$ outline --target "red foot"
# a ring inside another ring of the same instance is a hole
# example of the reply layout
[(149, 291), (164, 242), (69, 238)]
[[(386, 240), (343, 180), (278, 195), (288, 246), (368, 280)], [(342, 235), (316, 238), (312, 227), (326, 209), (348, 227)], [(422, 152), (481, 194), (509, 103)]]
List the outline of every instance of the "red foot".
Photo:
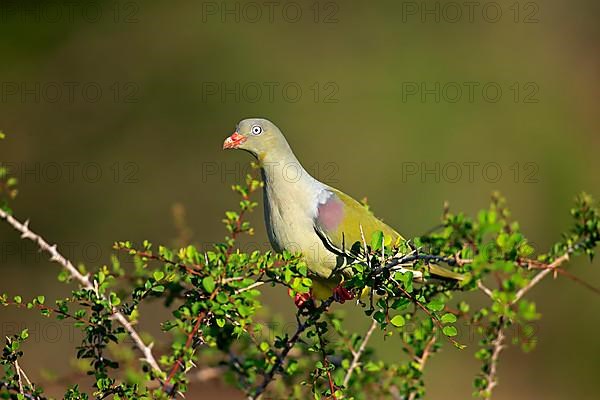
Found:
[(353, 299), (355, 297), (349, 291), (339, 284), (334, 290), (333, 293), (334, 297), (336, 301), (342, 304), (346, 302), (345, 301)]
[[(303, 308), (306, 304), (307, 302), (312, 300), (312, 296), (311, 293), (296, 293), (294, 297), (294, 304), (295, 304), (297, 308)], [(291, 289), (288, 289), (288, 293), (291, 293)]]

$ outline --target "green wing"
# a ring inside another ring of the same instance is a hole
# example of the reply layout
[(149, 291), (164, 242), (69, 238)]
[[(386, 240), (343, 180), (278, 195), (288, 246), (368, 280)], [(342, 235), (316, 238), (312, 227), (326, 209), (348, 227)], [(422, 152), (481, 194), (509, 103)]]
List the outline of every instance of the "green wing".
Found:
[(386, 245), (394, 244), (399, 239), (403, 240), (402, 236), (392, 228), (377, 218), (365, 207), (349, 196), (335, 189), (328, 189), (329, 196), (325, 202), (319, 204), (317, 215), (314, 222), (315, 230), (324, 243), (329, 249), (337, 254), (352, 257), (358, 257), (364, 250), (363, 237), (368, 245), (374, 232), (379, 231), (383, 232)]
[[(314, 230), (329, 250), (344, 258), (359, 258), (364, 252), (364, 242), (370, 244), (373, 233), (383, 231), (385, 246), (393, 245), (405, 239), (398, 232), (377, 218), (365, 207), (349, 196), (330, 187), (327, 199), (318, 205), (318, 212), (314, 222)], [(430, 274), (437, 278), (456, 280), (464, 280), (464, 276), (434, 264), (428, 266)]]

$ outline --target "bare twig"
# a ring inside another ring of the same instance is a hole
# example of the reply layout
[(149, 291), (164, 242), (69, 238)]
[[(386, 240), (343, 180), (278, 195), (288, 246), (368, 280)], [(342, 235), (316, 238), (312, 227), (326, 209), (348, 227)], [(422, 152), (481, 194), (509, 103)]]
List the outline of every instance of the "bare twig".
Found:
[(496, 338), (492, 342), (492, 354), (490, 359), (489, 368), (487, 372), (484, 376), (486, 380), (486, 387), (479, 393), (487, 398), (491, 397), (492, 392), (494, 388), (497, 384), (497, 367), (500, 353), (505, 346), (504, 345), (505, 336), (504, 331), (504, 323), (501, 318), (497, 331)]
[(34, 386), (31, 381), (28, 377), (25, 372), (20, 366), (18, 363), (18, 361), (15, 361), (15, 363), (17, 367), (20, 371), (20, 373), (27, 383), (28, 386), (33, 389), (34, 387)]
[(24, 394), (24, 390), (22, 380), (22, 371), (19, 365), (18, 360), (15, 360), (13, 366), (14, 364), (15, 371), (17, 375), (17, 380), (19, 389), (19, 393), (23, 395)]
[(158, 373), (162, 373), (162, 372), (152, 353), (153, 343), (146, 345), (131, 324), (123, 314), (115, 311), (112, 316), (125, 328), (129, 335), (133, 340), (137, 348), (141, 351), (144, 356), (144, 360), (150, 364), (153, 369)]
[[(94, 291), (99, 298), (105, 298), (98, 291), (97, 283), (90, 281), (89, 274), (83, 275), (71, 262), (58, 252), (56, 244), (50, 245), (39, 235), (30, 230), (28, 226), (29, 221), (22, 223), (0, 208), (0, 218), (4, 219), (15, 229), (21, 233), (21, 238), (30, 240), (37, 244), (40, 250), (50, 254), (50, 261), (57, 263), (67, 270), (71, 277), (80, 283), (86, 289)], [(121, 323), (133, 340), (136, 346), (142, 353), (144, 357), (143, 360), (147, 362), (159, 375), (162, 371), (152, 353), (152, 344), (146, 346), (139, 335), (125, 316), (114, 308), (111, 310), (112, 317)]]
[(436, 341), (437, 337), (435, 329), (432, 331), (432, 335), (430, 339), (427, 343), (423, 351), (421, 356), (416, 358), (415, 362), (416, 361), (419, 367), (419, 370), (423, 371), (426, 363), (429, 357), (431, 356), (433, 347)]
[[(35, 391), (35, 388), (31, 381), (25, 372), (20, 365), (17, 358), (12, 362), (15, 371), (19, 394), (25, 398), (34, 399), (42, 399), (42, 397), (29, 393)], [(25, 380), (27, 385), (26, 388), (23, 383), (23, 380)]]
[(243, 292), (253, 289), (257, 287), (261, 286), (267, 282), (264, 281), (256, 281), (248, 286), (237, 290), (235, 292), (236, 295)]
[(571, 249), (564, 254), (556, 259), (545, 269), (540, 272), (536, 275), (532, 279), (526, 286), (522, 288), (516, 293), (515, 297), (511, 303), (514, 304), (520, 300), (527, 292), (541, 281), (545, 277), (552, 272), (556, 272), (556, 268), (560, 266), (563, 263), (569, 260), (571, 251)]
[[(574, 281), (583, 285), (587, 288), (597, 293), (600, 293), (599, 289), (581, 280), (563, 269), (559, 268), (563, 263), (569, 260), (572, 250), (568, 250), (565, 254), (555, 259), (551, 264), (546, 264), (532, 260), (524, 260), (519, 263), (525, 265), (532, 269), (538, 269), (542, 271), (536, 274), (526, 286), (520, 289), (515, 296), (510, 305), (512, 305), (519, 301), (527, 292), (542, 281), (545, 277), (551, 273), (558, 274), (562, 274)], [(491, 298), (493, 298), (493, 292), (480, 281), (478, 281), (477, 284), (478, 288)]]
[(483, 291), (486, 295), (493, 299), (493, 294), (492, 290), (487, 287), (479, 280), (477, 283), (478, 288)]
[[(429, 340), (426, 344), (420, 357), (415, 355), (414, 360), (417, 364), (419, 370), (422, 372), (424, 369), (427, 361), (433, 352), (433, 347), (436, 341), (437, 337), (435, 327)], [(417, 391), (411, 391), (408, 397), (408, 400), (412, 400), (416, 399)]]
[[(491, 342), (492, 354), (489, 362), (488, 371), (483, 375), (486, 381), (486, 387), (480, 391), (480, 395), (487, 398), (491, 397), (493, 390), (497, 384), (497, 367), (500, 354), (504, 346), (505, 336), (504, 332), (505, 324), (503, 317), (498, 321), (498, 325), (495, 339)], [(560, 265), (569, 260), (570, 255), (573, 250), (569, 249), (566, 253), (558, 257), (551, 264), (545, 264), (530, 260), (524, 261), (524, 264), (531, 268), (532, 265), (539, 269), (543, 270), (536, 274), (527, 285), (522, 288), (516, 293), (515, 297), (509, 304), (514, 305), (530, 290), (543, 280), (549, 273), (558, 273)], [(479, 281), (477, 284), (479, 289), (486, 293), (489, 297), (493, 299), (493, 292)]]
[(353, 351), (353, 359), (349, 368), (344, 378), (343, 382), (343, 386), (346, 388), (354, 371), (360, 364), (360, 358), (364, 352), (367, 344), (371, 336), (378, 324), (376, 320), (372, 320), (372, 322), (362, 342), (357, 351)]

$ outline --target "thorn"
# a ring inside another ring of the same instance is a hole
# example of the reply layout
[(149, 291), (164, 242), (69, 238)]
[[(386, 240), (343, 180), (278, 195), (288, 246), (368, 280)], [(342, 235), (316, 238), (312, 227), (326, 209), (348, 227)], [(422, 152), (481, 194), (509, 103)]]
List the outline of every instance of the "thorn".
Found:
[(27, 230), (28, 231), (23, 232), (21, 236), (21, 238), (26, 239), (35, 240), (35, 236), (32, 232)]

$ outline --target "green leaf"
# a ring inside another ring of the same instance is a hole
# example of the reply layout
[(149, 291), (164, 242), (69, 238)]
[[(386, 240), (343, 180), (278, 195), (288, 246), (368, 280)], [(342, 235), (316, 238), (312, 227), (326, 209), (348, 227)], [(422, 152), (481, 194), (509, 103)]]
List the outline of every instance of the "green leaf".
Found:
[(452, 323), (456, 322), (457, 318), (454, 314), (450, 313), (445, 313), (441, 318), (441, 322), (446, 323)]
[(427, 308), (432, 311), (440, 311), (444, 309), (445, 304), (443, 300), (443, 299), (439, 298), (439, 297), (434, 299), (427, 304)]
[(401, 315), (400, 314), (395, 316), (391, 319), (391, 324), (397, 327), (401, 327), (405, 325), (405, 318)]
[(377, 322), (381, 323), (385, 322), (385, 315), (383, 312), (379, 311), (377, 311), (373, 316), (373, 317)]
[(163, 279), (164, 277), (164, 272), (162, 271), (155, 271), (153, 274), (154, 279), (157, 281), (159, 281)]
[(468, 313), (470, 309), (470, 308), (469, 304), (464, 301), (461, 301), (458, 306), (459, 310), (463, 313)]
[(231, 211), (226, 211), (226, 213), (225, 213), (228, 220), (233, 221), (235, 221), (240, 218), (239, 217), (238, 213)]
[(164, 292), (165, 288), (163, 285), (159, 285), (155, 286), (151, 289), (155, 292), (161, 293)]
[(447, 336), (452, 337), (456, 336), (458, 334), (457, 329), (453, 326), (445, 326), (443, 329), (443, 333)]
[(238, 311), (241, 316), (245, 318), (252, 314), (252, 308), (247, 306), (242, 305), (238, 307)]
[(401, 310), (407, 307), (408, 304), (410, 304), (410, 300), (408, 298), (404, 297), (397, 299), (392, 303), (391, 309), (392, 308), (396, 310)]
[(203, 288), (209, 293), (211, 293), (214, 291), (215, 287), (215, 283), (214, 279), (210, 276), (206, 276), (202, 281)]
[(376, 231), (372, 233), (371, 242), (371, 249), (374, 251), (380, 250), (383, 246), (383, 244), (384, 236), (382, 231)]
[(226, 294), (222, 292), (220, 292), (216, 297), (217, 302), (224, 304), (229, 302), (229, 296)]
[(69, 273), (65, 270), (62, 270), (59, 272), (58, 279), (61, 282), (66, 282), (70, 277)]
[(116, 293), (112, 292), (110, 294), (110, 301), (113, 306), (117, 306), (121, 303), (121, 299), (118, 297)]

